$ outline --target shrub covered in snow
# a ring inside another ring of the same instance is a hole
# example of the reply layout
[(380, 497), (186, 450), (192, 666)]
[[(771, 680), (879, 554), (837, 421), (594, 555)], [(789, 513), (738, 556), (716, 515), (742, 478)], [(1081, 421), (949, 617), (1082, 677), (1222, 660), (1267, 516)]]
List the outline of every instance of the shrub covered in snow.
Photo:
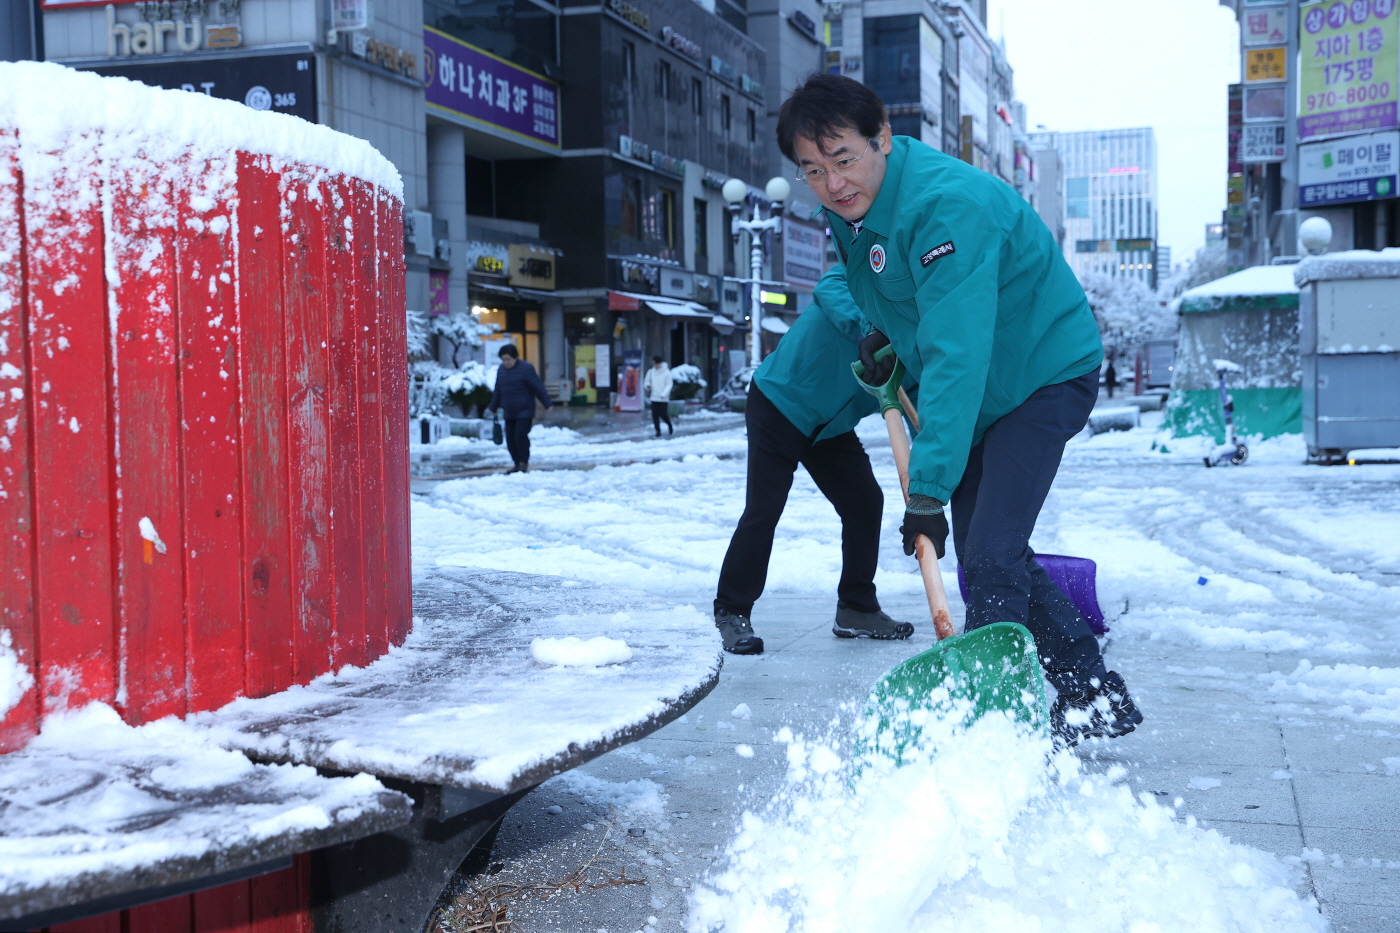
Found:
[(683, 364), (670, 370), (673, 384), (671, 396), (672, 400), (681, 400), (694, 398), (707, 383), (698, 367), (688, 364)]
[(446, 365), (433, 358), (433, 339), (437, 338), (451, 347), (451, 360), (457, 362), (468, 351), (483, 346), (483, 336), (496, 332), (496, 327), (482, 324), (475, 315), (462, 311), (430, 316), (418, 311), (408, 310), (407, 340), (410, 365), (410, 417), (437, 416), (446, 404), (456, 405), (465, 413), (475, 406), (484, 408), (489, 403), (494, 384), (496, 366), (489, 366), (470, 358), (458, 366)]

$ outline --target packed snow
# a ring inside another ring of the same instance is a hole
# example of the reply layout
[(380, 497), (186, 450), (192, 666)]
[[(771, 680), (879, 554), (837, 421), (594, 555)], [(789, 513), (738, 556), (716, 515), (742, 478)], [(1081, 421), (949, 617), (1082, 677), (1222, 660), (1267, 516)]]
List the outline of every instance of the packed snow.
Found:
[[(566, 636), (562, 638), (548, 638), (538, 637), (532, 640), (530, 645), (531, 653), (535, 660), (544, 665), (567, 667), (591, 667), (623, 663), (632, 659), (634, 653), (625, 641), (604, 636), (596, 636), (585, 640), (575, 636)], [(631, 621), (628, 613), (617, 613), (625, 621)]]
[(285, 114), (255, 111), (239, 102), (184, 91), (156, 88), (123, 78), (105, 77), (51, 63), (0, 61), (0, 127), (19, 128), (22, 164), (27, 173), (36, 167), (24, 153), (58, 153), (73, 147), (75, 139), (84, 141), (78, 153), (95, 143), (102, 161), (109, 165), (136, 157), (167, 163), (194, 153), (222, 159), (234, 152), (265, 155), (362, 179), (403, 200), (403, 183), (397, 168), (366, 141)]
[(854, 770), (839, 752), (839, 742), (808, 741), (784, 728), (775, 738), (787, 746), (788, 784), (762, 813), (747, 812), (722, 867), (692, 893), (688, 933), (830, 933), (949, 933), (982, 930), (1058, 933), (1202, 931), (1323, 931), (1328, 927), (1314, 904), (1295, 895), (1289, 870), (1273, 856), (1234, 843), (1159, 803), (1150, 793), (1132, 794), (1119, 767), (1103, 775), (1087, 773), (1073, 754), (1050, 755), (1048, 738), (1022, 730), (1006, 714), (991, 714), (961, 731), (956, 714), (923, 724), (929, 750), (902, 768), (875, 759)]
[(1300, 286), (1316, 280), (1380, 277), (1400, 277), (1400, 248), (1391, 247), (1379, 251), (1365, 250), (1348, 250), (1307, 257), (1296, 266), (1290, 267), (1294, 272), (1294, 281)]
[(410, 820), (411, 800), (385, 789), (373, 775), (327, 778), (305, 765), (255, 765), (242, 754), (220, 748), (205, 731), (172, 717), (138, 727), (127, 726), (110, 706), (94, 703), (70, 713), (48, 716), (41, 732), (23, 750), (0, 757), (0, 917), (12, 917), (72, 903), (75, 884), (89, 898), (211, 874), (393, 828)]
[(1293, 279), (1296, 266), (1289, 265), (1271, 266), (1273, 265), (1251, 267), (1187, 290), (1178, 299), (1184, 303), (1196, 299), (1222, 298), (1238, 296), (1265, 296), (1297, 293), (1300, 289)]
[[(484, 574), (446, 568), (415, 573), (415, 624), (405, 643), (363, 668), (348, 667), (269, 697), (239, 699), (219, 710), (193, 717), (223, 744), (262, 760), (307, 762), (333, 771), (360, 771), (426, 783), (504, 792), (526, 787), (557, 772), (583, 749), (613, 747), (640, 724), (667, 717), (674, 708), (707, 691), (719, 674), (720, 641), (712, 625), (694, 609), (632, 591), (510, 574)], [(603, 629), (612, 634), (591, 646), (576, 635)], [(557, 666), (558, 658), (589, 661)], [(576, 611), (560, 616), (558, 606), (567, 605)], [(551, 660), (540, 664), (540, 645)]]
[(32, 672), (20, 659), (13, 645), (12, 633), (8, 630), (0, 629), (0, 720), (21, 701), (25, 693), (33, 687), (34, 681)]

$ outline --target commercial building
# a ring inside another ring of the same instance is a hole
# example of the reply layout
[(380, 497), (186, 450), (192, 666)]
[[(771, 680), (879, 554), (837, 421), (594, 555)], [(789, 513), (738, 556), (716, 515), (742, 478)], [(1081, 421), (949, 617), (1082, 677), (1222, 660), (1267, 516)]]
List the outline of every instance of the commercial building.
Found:
[(1393, 3), (1339, 5), (1313, 0), (1271, 3), (1254, 0), (1220, 0), (1235, 11), (1240, 25), (1241, 84), (1230, 87), (1228, 206), (1223, 219), (1232, 269), (1297, 255), (1297, 226), (1311, 216), (1324, 216), (1333, 227), (1332, 250), (1377, 249), (1400, 244), (1400, 190), (1397, 186), (1400, 152), (1400, 16)]
[(1072, 268), (1079, 274), (1090, 272), (1137, 277), (1154, 288), (1157, 280), (1157, 154), (1155, 136), (1151, 127), (1103, 131), (1065, 132), (1037, 132), (1030, 135), (1035, 146), (1057, 150), (1064, 178), (1065, 220), (1064, 253)]
[(1059, 154), (1054, 148), (1036, 147), (1033, 151), (1034, 164), (1037, 172), (1035, 205), (1039, 214), (1063, 251), (1066, 237), (1065, 212), (1065, 183), (1063, 167)]

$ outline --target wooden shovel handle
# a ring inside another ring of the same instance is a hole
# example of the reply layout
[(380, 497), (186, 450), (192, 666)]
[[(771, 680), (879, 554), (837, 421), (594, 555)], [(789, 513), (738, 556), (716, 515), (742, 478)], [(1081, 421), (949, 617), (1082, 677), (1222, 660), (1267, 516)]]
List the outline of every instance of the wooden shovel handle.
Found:
[[(954, 634), (947, 597), (933, 544), (926, 536), (920, 535), (916, 540), (916, 554), (937, 639), (942, 640)], [(890, 409), (884, 415), (905, 502), (908, 503), (908, 479), (910, 455), (910, 444), (900, 411)]]

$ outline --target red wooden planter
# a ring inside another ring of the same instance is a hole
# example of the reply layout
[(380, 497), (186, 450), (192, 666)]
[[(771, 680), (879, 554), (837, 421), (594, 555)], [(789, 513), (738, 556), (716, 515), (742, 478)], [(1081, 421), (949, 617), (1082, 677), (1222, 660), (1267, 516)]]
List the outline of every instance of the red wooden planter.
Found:
[[(202, 139), (198, 121), (170, 131), (189, 133), (188, 144), (156, 130), (143, 142), (131, 121), (28, 130), (22, 110), (0, 108), (0, 626), (35, 683), (0, 720), (0, 753), (22, 747), (50, 713), (96, 701), (112, 704), (132, 724), (219, 707), (236, 697), (266, 695), (348, 664), (364, 665), (404, 639), (410, 620), (403, 220), (397, 190), (287, 154), (304, 126), (325, 155), (329, 130), (194, 95), (141, 88), (139, 94), (185, 115), (207, 106), (211, 128), (231, 120), (272, 120), (280, 152), (222, 149)], [(229, 909), (251, 919), (261, 881), (238, 885), (246, 905)], [(201, 924), (199, 903), (220, 897), (208, 892), (179, 901), (194, 908), (192, 929), (244, 929)], [(86, 94), (114, 80), (74, 74)], [(74, 109), (119, 115), (123, 102), (114, 102)], [(294, 869), (288, 879), (274, 884), (300, 891)], [(138, 92), (124, 82), (114, 90), (129, 99)], [(104, 929), (92, 920), (65, 929)]]

